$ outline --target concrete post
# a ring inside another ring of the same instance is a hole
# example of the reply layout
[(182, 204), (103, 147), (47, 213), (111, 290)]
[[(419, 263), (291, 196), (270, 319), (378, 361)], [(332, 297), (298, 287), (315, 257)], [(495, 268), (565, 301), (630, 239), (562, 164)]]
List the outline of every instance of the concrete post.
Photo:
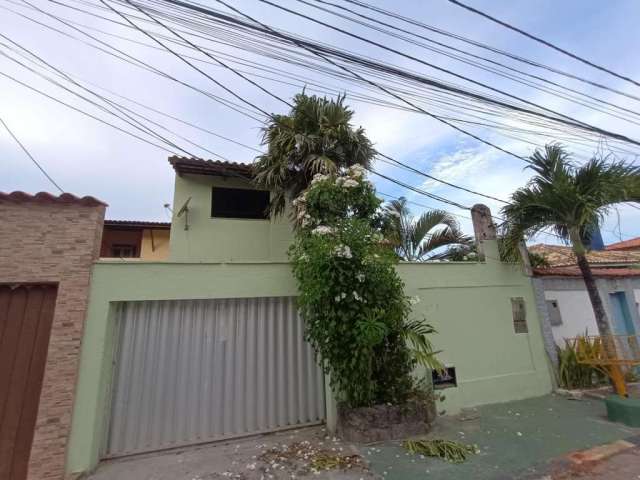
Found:
[[(493, 222), (490, 209), (485, 204), (475, 204), (471, 210), (471, 214), (478, 253), (480, 261), (485, 261), (488, 253), (489, 253), (488, 248), (491, 252), (491, 254), (497, 254), (497, 238), (495, 226)], [(494, 248), (488, 247), (487, 241), (493, 243)]]

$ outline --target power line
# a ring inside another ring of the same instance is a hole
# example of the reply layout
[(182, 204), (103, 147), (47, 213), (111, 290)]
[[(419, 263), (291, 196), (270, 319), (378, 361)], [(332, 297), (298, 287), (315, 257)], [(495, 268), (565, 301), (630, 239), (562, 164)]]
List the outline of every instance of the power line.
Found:
[[(281, 46), (277, 52), (288, 52), (286, 56), (284, 55), (274, 55), (275, 50), (273, 50), (271, 54), (267, 52), (265, 53), (264, 49), (255, 50), (253, 49), (246, 49), (246, 47), (236, 45), (235, 43), (229, 43), (226, 41), (222, 42), (226, 45), (234, 46), (237, 48), (242, 48), (253, 53), (261, 55), (265, 55), (276, 60), (285, 61), (291, 63), (294, 50), (283, 50)], [(462, 98), (456, 98), (455, 101), (457, 103), (451, 103), (440, 100), (437, 99), (438, 94), (430, 93), (431, 97), (422, 96), (419, 98), (433, 98), (433, 95), (437, 95), (436, 96), (436, 101), (444, 105), (456, 106), (464, 109), (465, 115), (470, 115), (475, 116), (469, 112), (483, 112), (483, 114), (498, 114), (498, 112), (493, 112), (489, 110), (484, 111), (473, 108), (471, 105), (467, 105)], [(239, 27), (239, 31), (249, 31), (250, 28), (252, 31), (257, 30), (262, 36), (266, 33), (272, 33), (265, 30), (262, 31), (258, 29), (256, 29), (255, 25), (251, 25), (246, 23), (237, 23), (237, 19), (224, 15), (217, 14), (212, 17), (218, 20), (217, 24), (221, 20)], [(399, 108), (404, 109), (408, 111), (417, 111), (413, 108), (399, 107), (398, 105), (391, 103), (386, 100), (377, 100), (370, 97), (366, 98), (356, 97), (356, 99), (361, 101), (368, 102), (372, 102), (376, 104), (380, 104), (383, 106), (388, 106), (394, 108)], [(332, 75), (343, 80), (350, 81), (354, 80), (352, 75), (347, 76), (343, 73), (339, 73), (334, 70), (322, 68), (321, 73)], [(312, 63), (305, 59), (304, 63), (303, 61), (293, 61), (294, 65), (303, 68), (310, 68), (318, 70), (319, 66)], [(366, 68), (387, 69), (381, 64), (376, 63), (374, 64), (370, 61), (365, 59), (362, 65)], [(543, 135), (550, 137), (559, 138), (559, 134), (554, 134), (542, 132), (531, 131), (527, 131), (526, 134), (529, 135)], [(424, 77), (417, 77), (413, 76), (405, 77), (410, 81), (419, 81), (424, 84)], [(405, 68), (403, 71), (393, 70), (391, 72), (393, 75), (402, 76), (404, 77), (407, 72)], [(188, 20), (183, 16), (178, 17), (174, 16), (171, 20), (178, 22), (178, 21), (183, 23)], [(122, 25), (132, 28), (132, 27), (125, 23), (120, 23), (105, 17), (98, 16), (99, 18)], [(346, 54), (339, 57), (346, 61), (351, 62), (357, 61)], [(495, 125), (488, 125), (484, 123), (478, 123), (474, 125), (483, 126), (487, 126), (490, 128), (502, 128)], [(205, 27), (203, 22), (196, 23), (196, 27), (191, 27), (201, 30)], [(453, 123), (463, 122), (470, 123), (466, 120), (452, 118)], [(287, 42), (287, 44), (294, 43), (287, 39), (275, 36), (278, 40)], [(547, 128), (548, 122), (545, 124), (535, 122), (539, 128)], [(410, 84), (403, 77), (402, 83), (398, 83), (398, 85), (406, 86)], [(259, 46), (267, 45), (267, 44), (262, 37), (259, 44), (254, 45), (261, 45)], [(406, 93), (414, 96), (418, 94), (412, 92), (408, 92), (404, 87), (403, 89)], [(508, 138), (516, 138), (501, 132), (499, 134)], [(452, 94), (458, 96), (462, 95), (454, 91), (447, 93), (447, 95)], [(174, 39), (170, 39), (158, 34), (158, 36), (165, 38), (169, 41), (176, 43)], [(514, 106), (508, 105), (502, 105), (501, 108), (511, 108)], [(565, 139), (566, 142), (580, 143), (579, 141), (575, 141), (567, 139)], [(207, 38), (195, 33), (191, 34), (197, 36), (200, 38)], [(80, 9), (80, 11), (93, 15), (95, 14)], [(483, 102), (486, 100), (479, 99), (475, 99), (472, 101), (479, 101)], [(206, 26), (208, 32), (213, 27)], [(327, 50), (330, 54), (334, 54), (333, 50)], [(56, 4), (65, 5), (65, 4), (55, 1)], [(536, 113), (527, 111), (528, 115)], [(441, 115), (441, 118), (447, 119), (447, 117)], [(516, 127), (503, 127), (506, 128), (512, 129)], [(525, 141), (524, 139), (518, 138), (518, 140)], [(168, 18), (168, 14), (162, 14)], [(134, 59), (138, 62), (142, 61), (138, 59)], [(368, 84), (367, 84), (368, 88), (373, 88)], [(230, 21), (235, 19), (236, 23)], [(228, 56), (231, 58), (236, 58), (238, 57)], [(530, 119), (528, 122), (534, 124)], [(108, 10), (104, 7), (99, 7), (106, 10)], [(219, 55), (226, 55), (220, 52)], [(249, 63), (249, 65), (253, 67), (253, 64)], [(586, 137), (584, 141), (589, 141)], [(204, 61), (199, 59), (195, 59), (199, 61)], [(361, 81), (356, 78), (355, 81)], [(76, 9), (76, 7), (68, 7), (72, 8)], [(147, 19), (143, 21), (149, 22)], [(138, 19), (141, 17), (137, 17), (133, 16)], [(266, 68), (264, 67), (256, 67), (259, 68)], [(306, 79), (301, 81), (306, 82)], [(614, 148), (620, 149), (617, 147), (611, 147)], [(138, 67), (140, 65), (134, 64)], [(88, 3), (86, 2), (79, 2), (82, 3)], [(445, 108), (451, 108), (449, 107), (442, 107)], [(362, 62), (358, 62), (359, 65)], [(273, 81), (279, 81), (278, 79)], [(52, 15), (50, 14), (47, 12), (48, 15)], [(110, 48), (114, 48), (112, 47), (109, 45)], [(382, 72), (384, 70), (379, 70)], [(389, 75), (386, 76), (389, 78)], [(383, 102), (382, 104), (379, 102)], [(127, 40), (131, 41), (130, 39)], [(111, 54), (110, 52), (107, 53)], [(399, 90), (398, 88), (395, 89)]]
[[(503, 68), (520, 75), (528, 77), (581, 96), (608, 107), (626, 112), (636, 116), (640, 114), (635, 111), (596, 97), (542, 77), (517, 69), (505, 64), (438, 41), (415, 32), (393, 25), (327, 0), (313, 0), (314, 2), (333, 7), (374, 23), (369, 23), (332, 10), (315, 5), (311, 5), (308, 1), (299, 0), (303, 3), (331, 14), (393, 37), (447, 57), (525, 85), (567, 100), (573, 101), (583, 106), (624, 120), (631, 121), (615, 114), (610, 111), (597, 108), (590, 102), (586, 103), (566, 94), (562, 94), (557, 90), (537, 84), (501, 70), (478, 63), (476, 60)], [(454, 52), (454, 54), (413, 39), (406, 35), (411, 36)], [(393, 30), (382, 28), (376, 25), (381, 25)], [(401, 34), (395, 33), (395, 31), (403, 32)], [(463, 57), (469, 57), (475, 60), (472, 60)]]
[(123, 56), (123, 58), (107, 50), (72, 36), (66, 33), (27, 17), (31, 20), (64, 35), (114, 57), (140, 68), (144, 69), (162, 77), (173, 81), (204, 95), (214, 101), (249, 118), (260, 122), (260, 119), (242, 110), (246, 108), (238, 105), (228, 100), (198, 88), (148, 64), (140, 59), (134, 57), (110, 44), (103, 41), (96, 37), (73, 25), (69, 22), (49, 12), (43, 10), (32, 4), (26, 0), (20, 0), (31, 8), (61, 23), (71, 29), (78, 32), (94, 41)]
[(450, 2), (469, 11), (479, 15), (520, 34), (568, 56), (580, 62), (607, 73), (620, 79), (624, 80), (637, 86), (640, 86), (640, 83), (626, 76), (617, 73), (607, 68), (592, 62), (543, 39), (527, 32), (506, 22), (496, 18), (482, 11), (467, 5), (457, 0), (447, 0)]
[(403, 22), (440, 35), (448, 37), (475, 47), (480, 48), (528, 65), (538, 68), (602, 89), (624, 96), (640, 102), (640, 97), (628, 93), (608, 86), (553, 67), (532, 60), (492, 46), (427, 24), (418, 20), (401, 15), (389, 10), (374, 6), (360, 0), (343, 0), (346, 2), (356, 5), (360, 7)]
[(20, 147), (23, 151), (43, 174), (62, 194), (64, 191), (53, 179), (40, 164), (33, 156), (24, 145), (17, 137), (12, 131), (4, 120), (0, 116), (0, 121), (9, 134), (13, 139)]
[[(158, 20), (146, 11), (135, 5), (129, 0), (124, 0), (129, 4), (145, 15), (159, 25), (163, 27), (181, 40), (209, 58), (213, 60), (221, 66), (229, 70), (238, 76), (256, 87), (267, 94), (292, 108), (292, 104), (262, 87), (259, 84), (248, 78), (238, 71), (207, 52), (174, 30)], [(104, 0), (100, 0), (102, 1), (104, 4)], [(263, 113), (268, 114), (263, 111)]]
[[(326, 27), (391, 52), (464, 80), (526, 104), (540, 109), (565, 119), (571, 125), (589, 129), (590, 130), (599, 131), (599, 128), (585, 123), (566, 115), (522, 98), (486, 84), (475, 80), (442, 67), (432, 64), (412, 55), (407, 54), (403, 52), (378, 42), (340, 28), (327, 23), (278, 4), (274, 3), (269, 0), (257, 0), (259, 1)], [(558, 120), (558, 118), (539, 113), (542, 116), (554, 120)], [(630, 140), (640, 146), (640, 141)], [(299, 2), (304, 3), (304, 0), (296, 0)]]
[[(364, 67), (415, 81), (452, 94), (461, 96), (517, 112), (538, 117), (589, 132), (594, 132), (636, 145), (640, 145), (638, 141), (617, 133), (606, 131), (602, 129), (568, 117), (568, 119), (551, 116), (542, 112), (538, 112), (463, 88), (449, 85), (438, 80), (434, 80), (387, 65), (340, 50), (322, 45), (312, 41), (300, 39), (288, 34), (272, 29), (226, 4), (227, 7), (252, 21), (251, 23), (243, 22), (232, 16), (222, 14), (200, 5), (178, 0), (163, 0), (167, 3), (198, 12), (233, 25), (267, 34), (298, 46), (327, 61), (329, 56)], [(337, 29), (331, 25), (325, 23), (265, 0), (259, 0), (281, 9), (309, 19), (314, 22), (323, 24), (329, 28)], [(334, 62), (329, 62), (344, 71), (345, 67)], [(368, 83), (373, 84), (359, 75), (359, 79)], [(354, 34), (340, 30), (353, 37)], [(385, 93), (392, 95), (388, 88)], [(360, 39), (364, 37), (355, 36)], [(365, 41), (372, 42), (366, 38)], [(346, 70), (353, 74), (351, 70)]]
[(164, 48), (185, 63), (203, 75), (236, 98), (249, 105), (266, 116), (269, 116), (268, 112), (258, 107), (251, 102), (245, 99), (199, 68), (181, 56), (154, 36), (145, 30), (141, 29), (138, 25), (131, 21), (128, 17), (112, 7), (104, 0), (99, 1), (130, 24), (139, 31)]

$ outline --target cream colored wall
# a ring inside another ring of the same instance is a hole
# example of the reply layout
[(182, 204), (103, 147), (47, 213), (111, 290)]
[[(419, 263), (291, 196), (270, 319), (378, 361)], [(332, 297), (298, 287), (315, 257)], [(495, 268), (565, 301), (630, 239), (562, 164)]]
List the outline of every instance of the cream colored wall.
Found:
[(144, 229), (141, 243), (140, 260), (160, 261), (168, 259), (169, 255), (170, 235), (170, 229)]

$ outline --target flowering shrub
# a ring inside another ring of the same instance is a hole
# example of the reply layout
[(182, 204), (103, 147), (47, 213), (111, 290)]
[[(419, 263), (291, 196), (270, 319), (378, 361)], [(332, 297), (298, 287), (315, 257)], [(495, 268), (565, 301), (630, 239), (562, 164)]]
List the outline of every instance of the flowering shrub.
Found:
[[(413, 387), (411, 374), (417, 360), (405, 340), (413, 341), (406, 331), (406, 320), (410, 312), (412, 300), (404, 295), (402, 282), (396, 272), (397, 256), (386, 244), (380, 231), (382, 223), (379, 213), (380, 200), (376, 197), (373, 187), (365, 178), (363, 167), (356, 165), (336, 175), (316, 175), (308, 188), (294, 202), (294, 213), (297, 221), (296, 238), (289, 251), (300, 292), (299, 306), (307, 327), (307, 337), (322, 360), (325, 371), (330, 375), (332, 386), (349, 406), (356, 407), (388, 402), (400, 403), (406, 400)], [(417, 335), (418, 347), (432, 348), (425, 338)]]

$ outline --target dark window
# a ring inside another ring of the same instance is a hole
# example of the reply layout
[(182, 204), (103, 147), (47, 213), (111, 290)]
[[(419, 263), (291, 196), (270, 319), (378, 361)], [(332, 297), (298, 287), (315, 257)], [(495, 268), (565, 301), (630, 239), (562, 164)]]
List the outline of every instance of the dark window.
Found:
[(135, 245), (119, 244), (114, 244), (111, 248), (111, 256), (113, 257), (126, 258), (130, 258), (137, 257), (136, 247)]
[(245, 189), (213, 187), (212, 192), (212, 199), (211, 216), (221, 218), (263, 219), (269, 219), (269, 191)]
[(528, 333), (528, 328), (526, 320), (526, 311), (525, 302), (522, 297), (515, 297), (511, 298), (512, 308), (513, 321), (514, 329), (515, 333)]

